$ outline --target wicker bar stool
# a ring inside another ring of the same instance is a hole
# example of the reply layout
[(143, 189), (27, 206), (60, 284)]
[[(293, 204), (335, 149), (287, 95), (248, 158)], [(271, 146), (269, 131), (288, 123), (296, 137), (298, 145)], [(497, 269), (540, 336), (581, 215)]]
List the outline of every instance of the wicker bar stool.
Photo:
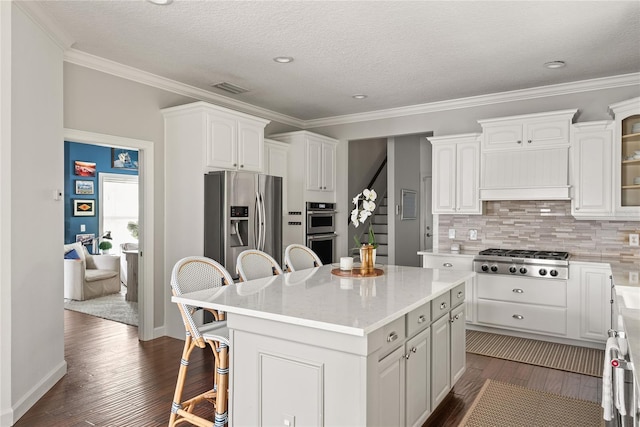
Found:
[(317, 254), (311, 249), (306, 246), (299, 244), (290, 244), (285, 250), (285, 269), (290, 272), (322, 266), (323, 264)]
[(250, 249), (241, 252), (237, 257), (236, 268), (241, 281), (245, 282), (250, 280), (283, 274), (283, 270), (274, 258), (268, 254), (260, 250)]
[[(224, 313), (213, 310), (208, 310), (213, 316), (216, 321), (199, 327), (193, 318), (193, 314), (202, 308), (181, 304), (177, 304), (185, 326), (186, 334), (185, 344), (181, 358), (178, 376), (170, 416), (169, 427), (175, 426), (186, 422), (197, 426), (208, 427), (213, 425), (217, 427), (226, 425), (228, 421), (227, 405), (228, 401), (229, 347), (229, 333), (226, 323)], [(222, 286), (233, 284), (231, 276), (220, 264), (213, 260), (203, 257), (187, 257), (178, 261), (172, 269), (171, 286), (173, 295), (180, 295), (190, 292), (218, 287), (222, 290)], [(215, 366), (213, 376), (213, 388), (196, 396), (183, 401), (182, 396), (187, 376), (190, 355), (196, 347), (202, 348), (211, 347), (215, 361)], [(193, 413), (196, 406), (203, 402), (208, 402), (213, 404), (215, 408), (214, 422)]]

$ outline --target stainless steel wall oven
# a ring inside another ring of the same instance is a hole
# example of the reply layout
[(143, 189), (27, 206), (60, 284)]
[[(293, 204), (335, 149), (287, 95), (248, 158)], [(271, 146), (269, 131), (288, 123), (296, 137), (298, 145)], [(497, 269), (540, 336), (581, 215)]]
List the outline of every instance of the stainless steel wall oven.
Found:
[(336, 239), (337, 235), (335, 232), (336, 212), (334, 203), (306, 202), (306, 245), (316, 253), (324, 264), (331, 264), (334, 260), (336, 249)]

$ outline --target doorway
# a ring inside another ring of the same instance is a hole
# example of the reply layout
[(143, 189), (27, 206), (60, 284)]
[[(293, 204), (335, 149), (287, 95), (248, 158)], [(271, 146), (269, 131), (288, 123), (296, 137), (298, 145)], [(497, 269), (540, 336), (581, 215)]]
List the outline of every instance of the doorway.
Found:
[(154, 224), (153, 216), (154, 195), (154, 147), (153, 142), (71, 129), (64, 129), (64, 140), (79, 143), (138, 150), (139, 154), (138, 210), (138, 242), (139, 246), (138, 285), (138, 307), (139, 315), (138, 338), (143, 341), (155, 339), (153, 322), (154, 314)]

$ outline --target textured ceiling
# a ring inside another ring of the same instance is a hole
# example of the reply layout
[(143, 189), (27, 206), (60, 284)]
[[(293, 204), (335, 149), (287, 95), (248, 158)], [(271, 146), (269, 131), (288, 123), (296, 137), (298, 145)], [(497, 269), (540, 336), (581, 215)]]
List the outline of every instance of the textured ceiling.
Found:
[[(169, 6), (162, 7), (141, 1), (113, 1), (36, 1), (48, 17), (75, 41), (72, 48), (199, 88), (303, 120), (352, 114), (568, 82), (640, 72), (640, 1), (532, 1), (471, 2), (455, 1), (175, 1)], [(210, 86), (223, 80), (250, 90), (241, 95), (229, 95)], [(545, 69), (543, 63), (553, 60), (565, 60), (568, 66), (557, 70)], [(271, 59), (277, 56), (291, 56), (296, 59), (290, 64), (278, 64)], [(357, 93), (368, 94), (367, 100), (354, 100), (351, 96)]]

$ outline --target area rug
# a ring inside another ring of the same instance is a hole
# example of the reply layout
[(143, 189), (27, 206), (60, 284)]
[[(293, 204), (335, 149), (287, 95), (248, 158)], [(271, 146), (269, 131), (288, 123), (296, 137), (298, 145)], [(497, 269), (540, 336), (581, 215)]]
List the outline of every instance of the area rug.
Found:
[(464, 427), (481, 427), (498, 426), (521, 427), (545, 427), (554, 426), (573, 427), (601, 427), (605, 425), (600, 405), (596, 403), (536, 390), (526, 388), (516, 385), (493, 380), (487, 379), (475, 400), (459, 426)]
[(64, 299), (64, 308), (70, 310), (80, 312), (110, 320), (134, 326), (138, 326), (138, 303), (134, 302), (126, 301), (124, 293), (116, 293), (93, 299), (82, 301)]
[(540, 366), (593, 376), (601, 378), (604, 361), (604, 351), (596, 349), (509, 336), (476, 331), (466, 330), (466, 351), (472, 353)]

